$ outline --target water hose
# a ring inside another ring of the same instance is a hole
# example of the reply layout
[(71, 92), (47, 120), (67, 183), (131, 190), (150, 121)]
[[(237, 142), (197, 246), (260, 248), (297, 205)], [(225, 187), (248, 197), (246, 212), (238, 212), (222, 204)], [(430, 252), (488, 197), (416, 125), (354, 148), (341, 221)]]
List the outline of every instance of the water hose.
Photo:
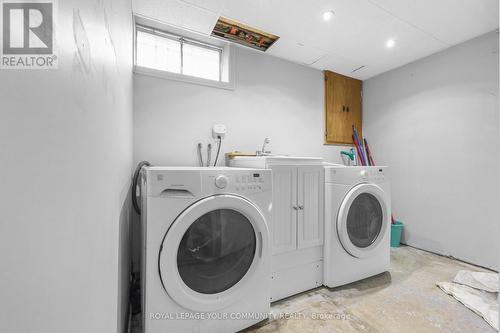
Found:
[(142, 194), (142, 191), (139, 185), (139, 176), (141, 171), (143, 167), (152, 165), (147, 161), (141, 161), (137, 166), (134, 173), (133, 177), (132, 190), (132, 202), (134, 209), (138, 215), (141, 215), (141, 208), (139, 202), (140, 199)]
[(202, 154), (202, 144), (200, 143), (199, 142), (197, 148), (198, 152), (199, 164), (202, 168), (204, 165)]
[(222, 139), (219, 135), (218, 138), (218, 146), (217, 153), (215, 159), (214, 166), (213, 164), (214, 168), (217, 164), (218, 160), (221, 147), (222, 143)]
[(210, 142), (207, 147), (207, 161), (206, 165), (207, 167), (210, 166), (211, 162), (211, 155), (212, 145)]

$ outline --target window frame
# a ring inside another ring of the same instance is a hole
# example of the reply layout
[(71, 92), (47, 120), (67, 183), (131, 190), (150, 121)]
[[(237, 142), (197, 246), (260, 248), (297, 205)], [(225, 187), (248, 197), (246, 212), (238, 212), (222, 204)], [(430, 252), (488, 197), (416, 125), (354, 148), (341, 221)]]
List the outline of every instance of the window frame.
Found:
[[(134, 53), (134, 73), (141, 75), (151, 76), (159, 78), (190, 83), (209, 86), (219, 88), (232, 90), (235, 88), (234, 79), (234, 56), (232, 48), (229, 44), (217, 45), (205, 42), (195, 38), (187, 37), (176, 32), (170, 32), (166, 29), (161, 29), (142, 22), (138, 22), (137, 17), (134, 26), (134, 43), (133, 47)], [(180, 42), (181, 56), (181, 64), (180, 73), (171, 72), (164, 70), (137, 65), (137, 35), (138, 31)], [(207, 49), (219, 52), (219, 76), (218, 80), (213, 80), (200, 77), (183, 74), (184, 65), (183, 44), (188, 44)], [(228, 72), (224, 75), (224, 71)]]

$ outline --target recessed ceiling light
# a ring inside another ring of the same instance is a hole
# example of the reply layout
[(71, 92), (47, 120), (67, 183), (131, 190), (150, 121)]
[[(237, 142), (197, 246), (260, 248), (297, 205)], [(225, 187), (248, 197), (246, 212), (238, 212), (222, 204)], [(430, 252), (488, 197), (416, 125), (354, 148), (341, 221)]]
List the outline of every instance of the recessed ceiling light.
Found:
[(394, 47), (396, 43), (395, 39), (388, 39), (386, 42), (386, 47), (388, 48), (392, 48)]
[(324, 21), (328, 21), (331, 20), (335, 13), (333, 10), (329, 10), (329, 11), (324, 12), (322, 16)]

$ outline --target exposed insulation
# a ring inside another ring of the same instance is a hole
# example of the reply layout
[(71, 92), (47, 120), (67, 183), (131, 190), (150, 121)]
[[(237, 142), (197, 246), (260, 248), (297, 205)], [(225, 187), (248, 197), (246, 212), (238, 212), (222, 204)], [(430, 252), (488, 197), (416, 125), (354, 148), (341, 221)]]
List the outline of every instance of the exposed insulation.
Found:
[(212, 32), (212, 36), (233, 42), (259, 50), (265, 51), (280, 38), (277, 36), (229, 19), (220, 16)]

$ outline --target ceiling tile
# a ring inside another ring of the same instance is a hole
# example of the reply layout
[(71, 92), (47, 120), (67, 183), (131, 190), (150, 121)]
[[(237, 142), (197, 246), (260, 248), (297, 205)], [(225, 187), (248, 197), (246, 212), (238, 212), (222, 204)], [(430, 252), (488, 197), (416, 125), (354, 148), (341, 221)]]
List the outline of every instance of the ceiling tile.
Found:
[(356, 69), (364, 65), (358, 61), (353, 59), (349, 59), (334, 53), (329, 53), (317, 61), (316, 63), (312, 64), (312, 67), (317, 69), (324, 70), (331, 70), (344, 75), (356, 78), (361, 78), (357, 72), (352, 72)]
[[(134, 0), (134, 12), (179, 27), (209, 35), (219, 16), (221, 15), (279, 36), (279, 40), (269, 49), (268, 54), (320, 69), (326, 69), (362, 79), (366, 79), (372, 76), (400, 66), (439, 51), (449, 46), (472, 38), (493, 30), (498, 26), (498, 0), (309, 0)], [(331, 9), (336, 13), (331, 20), (326, 23), (322, 18), (322, 13)], [(390, 50), (385, 47), (385, 43), (388, 38), (396, 38), (396, 46)], [(364, 65), (364, 68), (352, 73), (354, 69)]]
[(306, 65), (310, 65), (314, 63), (324, 56), (325, 56), (326, 52), (316, 48), (304, 44), (300, 42), (296, 42), (290, 39), (286, 38), (280, 39), (276, 42), (275, 42), (267, 52), (268, 54), (289, 60), (295, 62)]
[[(283, 39), (287, 39), (327, 51), (334, 52), (340, 48), (346, 43), (352, 43), (352, 35), (358, 35), (372, 26), (391, 19), (390, 15), (364, 0), (319, 0), (315, 1), (291, 0), (246, 1), (236, 1), (222, 0), (221, 15), (243, 22), (279, 36)], [(325, 22), (322, 18), (322, 14), (328, 10), (333, 10), (335, 14), (331, 21)]]
[(395, 16), (409, 23), (442, 41), (449, 45), (453, 45), (483, 34), (495, 30), (498, 26), (499, 14), (498, 5), (498, 0), (407, 0), (403, 1), (399, 0), (368, 0), (372, 3), (377, 5), (382, 9)]
[(177, 0), (178, 2), (182, 2), (205, 9), (211, 11), (215, 13), (219, 13), (223, 2), (223, 0)]
[[(347, 58), (355, 58), (367, 67), (363, 70), (360, 70), (358, 74), (364, 79), (368, 78), (367, 73), (377, 73), (401, 66), (405, 64), (439, 51), (447, 47), (447, 45), (409, 25), (397, 19), (393, 19), (389, 21), (373, 27), (355, 39), (363, 42), (356, 44), (352, 43), (346, 44), (342, 51), (341, 55)], [(386, 41), (393, 38), (396, 42), (394, 47), (390, 49), (386, 47)]]
[(210, 34), (218, 18), (218, 14), (208, 9), (205, 9), (191, 4), (184, 1), (172, 0), (134, 0), (134, 12), (143, 16), (163, 22), (173, 26), (204, 34)]

